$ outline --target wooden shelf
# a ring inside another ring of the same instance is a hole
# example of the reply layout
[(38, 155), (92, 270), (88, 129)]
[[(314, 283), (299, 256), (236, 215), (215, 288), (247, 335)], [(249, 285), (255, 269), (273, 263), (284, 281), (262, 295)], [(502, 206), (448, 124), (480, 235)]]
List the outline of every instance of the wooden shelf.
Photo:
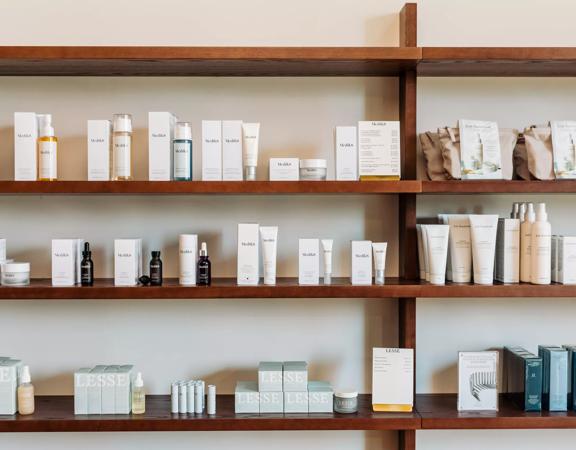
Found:
[(235, 415), (234, 410), (234, 395), (219, 395), (217, 399), (217, 415), (213, 416), (175, 415), (170, 413), (170, 396), (147, 396), (146, 406), (148, 411), (142, 415), (114, 415), (74, 416), (73, 396), (54, 396), (36, 397), (36, 413), (29, 416), (0, 416), (0, 432), (103, 432), (126, 431), (263, 431), (286, 430), (412, 430), (420, 427), (420, 419), (417, 413), (374, 413), (371, 409), (371, 395), (359, 395), (359, 412), (355, 414), (324, 413), (320, 414), (301, 414)]
[(422, 51), (415, 47), (145, 47), (138, 46), (128, 47), (105, 47), (5, 46), (0, 48), (0, 75), (15, 76), (223, 76), (397, 76), (406, 69), (414, 69)]
[(551, 77), (576, 76), (576, 47), (554, 47), (550, 48), (542, 47), (423, 47), (422, 52), (422, 59), (418, 64), (418, 76), (492, 76), (501, 77), (530, 76)]
[(535, 429), (576, 428), (576, 415), (575, 411), (561, 412), (524, 412), (504, 396), (500, 396), (499, 412), (457, 412), (457, 396), (453, 394), (418, 394), (416, 398), (416, 408), (422, 419), (422, 429)]
[(416, 180), (400, 181), (189, 181), (110, 181), (106, 182), (90, 181), (56, 181), (52, 182), (32, 181), (0, 181), (0, 194), (34, 194), (38, 195), (51, 194), (154, 194), (174, 195), (189, 194), (380, 194), (417, 193), (421, 192), (421, 182)]
[(497, 194), (518, 193), (522, 194), (555, 193), (576, 193), (576, 180), (531, 181), (513, 180), (453, 180), (449, 181), (422, 181), (422, 193), (427, 194), (488, 194), (493, 193)]
[(448, 282), (444, 285), (434, 285), (424, 282), (420, 283), (421, 290), (418, 297), (423, 298), (500, 298), (504, 297), (509, 298), (542, 297), (576, 297), (576, 285), (566, 285), (554, 283), (549, 285), (535, 285), (528, 283), (506, 284), (495, 281), (493, 285), (483, 285), (468, 283), (452, 283)]

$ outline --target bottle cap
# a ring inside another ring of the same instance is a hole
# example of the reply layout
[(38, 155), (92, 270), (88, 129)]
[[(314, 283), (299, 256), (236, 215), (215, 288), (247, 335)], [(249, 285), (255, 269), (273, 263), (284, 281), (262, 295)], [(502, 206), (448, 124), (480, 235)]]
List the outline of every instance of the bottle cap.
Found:
[(177, 122), (176, 125), (174, 132), (174, 139), (179, 140), (191, 140), (192, 138), (192, 132), (191, 127), (189, 122)]
[(146, 286), (150, 284), (151, 280), (150, 277), (146, 276), (147, 275), (142, 275), (139, 279), (139, 281), (141, 284)]
[(84, 249), (82, 253), (82, 256), (85, 257), (89, 257), (91, 256), (90, 245), (89, 247), (89, 242), (85, 242), (84, 245)]
[(526, 220), (529, 222), (534, 222), (535, 220), (535, 216), (534, 207), (532, 203), (528, 203), (527, 208), (526, 216)]
[(256, 179), (256, 167), (254, 166), (246, 166), (244, 170), (245, 180), (248, 181), (255, 181)]
[(161, 254), (161, 252), (159, 251), (152, 251), (151, 254), (153, 258), (159, 258)]
[(201, 256), (206, 256), (208, 255), (207, 250), (207, 246), (206, 242), (202, 242), (201, 246), (200, 255)]
[(343, 389), (341, 390), (336, 390), (334, 393), (335, 396), (341, 398), (355, 398), (358, 396), (358, 392), (352, 389)]
[(51, 137), (55, 136), (54, 129), (52, 126), (52, 118), (51, 114), (38, 114), (39, 136), (44, 137), (46, 136)]
[(514, 204), (513, 202), (513, 208), (509, 218), (513, 218), (512, 219), (518, 218), (519, 212), (519, 203), (515, 202)]
[(324, 285), (330, 285), (331, 283), (331, 273), (324, 273), (323, 282), (324, 280)]
[(141, 372), (138, 372), (134, 381), (134, 386), (140, 388), (144, 386), (144, 384)]
[(545, 203), (539, 203), (537, 208), (536, 219), (539, 222), (546, 222), (547, 220), (546, 206)]
[(132, 132), (132, 119), (130, 114), (114, 114), (113, 119), (113, 131), (118, 132)]
[(22, 367), (22, 368), (20, 380), (21, 384), (28, 383), (32, 382), (31, 381), (31, 378), (29, 368), (30, 367), (26, 365)]
[(522, 222), (525, 220), (526, 214), (526, 203), (521, 203), (520, 206), (518, 218), (519, 218), (520, 222)]

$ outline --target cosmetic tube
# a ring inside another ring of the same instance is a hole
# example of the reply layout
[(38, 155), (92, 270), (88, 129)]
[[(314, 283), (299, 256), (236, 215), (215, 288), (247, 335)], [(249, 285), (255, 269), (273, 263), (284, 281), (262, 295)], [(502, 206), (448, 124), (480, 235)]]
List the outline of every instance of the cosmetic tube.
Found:
[(258, 157), (259, 131), (260, 125), (259, 123), (243, 123), (242, 126), (243, 154), (243, 158), (245, 177), (244, 179), (248, 181), (256, 181), (256, 172)]
[(424, 261), (424, 254), (422, 238), (422, 225), (418, 224), (416, 225), (417, 233), (418, 256), (419, 270), (419, 276), (421, 280), (425, 280), (426, 274), (425, 266)]
[(473, 280), (475, 284), (493, 284), (495, 255), (498, 215), (469, 215), (470, 222), (473, 268)]
[(277, 243), (278, 227), (274, 226), (269, 227), (261, 227), (259, 228), (262, 247), (263, 260), (264, 282), (265, 285), (276, 285)]
[(208, 389), (207, 410), (207, 414), (210, 415), (215, 415), (216, 413), (216, 386), (214, 385), (208, 385)]
[(192, 414), (194, 414), (195, 408), (195, 395), (194, 382), (190, 381), (186, 383), (187, 391), (187, 413)]
[(323, 279), (325, 285), (331, 285), (332, 269), (332, 255), (333, 239), (322, 239), (321, 241), (323, 258), (324, 268), (324, 275)]
[(180, 414), (186, 414), (187, 412), (187, 383), (182, 381), (179, 385), (178, 402), (178, 409)]
[(429, 268), (429, 257), (427, 237), (427, 229), (428, 225), (421, 225), (422, 235), (422, 243), (424, 259), (424, 265), (425, 275), (424, 280), (426, 281), (430, 281), (429, 278), (430, 273)]
[(449, 225), (427, 225), (427, 242), (429, 265), (429, 280), (431, 284), (440, 285), (445, 284), (446, 274), (446, 266), (448, 247), (449, 229)]
[(194, 386), (195, 398), (195, 413), (198, 414), (202, 414), (203, 412), (203, 389), (202, 382), (197, 380)]
[(375, 285), (385, 285), (385, 267), (386, 259), (387, 243), (383, 243), (372, 243), (374, 259), (375, 279)]
[(466, 283), (471, 281), (472, 261), (471, 241), (470, 232), (470, 221), (468, 215), (450, 215), (448, 218), (448, 223), (450, 227), (449, 240), (449, 256), (451, 260), (452, 281), (458, 283)]
[(177, 383), (172, 383), (171, 388), (171, 413), (174, 414), (178, 414), (179, 410), (179, 384)]

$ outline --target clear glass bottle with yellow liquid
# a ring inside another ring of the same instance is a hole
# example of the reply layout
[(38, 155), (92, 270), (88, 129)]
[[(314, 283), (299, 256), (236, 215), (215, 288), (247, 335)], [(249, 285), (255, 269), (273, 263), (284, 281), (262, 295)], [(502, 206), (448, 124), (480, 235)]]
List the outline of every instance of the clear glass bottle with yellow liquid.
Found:
[(39, 135), (37, 143), (38, 159), (38, 180), (43, 181), (57, 181), (57, 141), (52, 124), (52, 116), (49, 114), (42, 114), (38, 115)]

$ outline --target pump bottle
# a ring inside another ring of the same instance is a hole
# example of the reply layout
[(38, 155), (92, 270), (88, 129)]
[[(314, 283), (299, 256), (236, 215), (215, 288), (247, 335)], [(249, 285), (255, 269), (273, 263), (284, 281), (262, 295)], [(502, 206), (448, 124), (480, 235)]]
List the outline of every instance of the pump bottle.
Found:
[(57, 141), (52, 124), (52, 116), (49, 114), (38, 115), (39, 135), (37, 143), (38, 159), (38, 179), (41, 181), (53, 181), (57, 180)]
[(532, 203), (528, 203), (526, 209), (524, 220), (521, 221), (520, 228), (520, 282), (531, 282), (531, 247), (532, 233), (531, 235), (532, 226), (535, 220), (535, 215), (533, 205)]
[(113, 134), (112, 138), (113, 144), (113, 180), (118, 181), (126, 181), (132, 179), (132, 119), (130, 114), (115, 114), (113, 117)]
[(145, 395), (144, 384), (142, 374), (138, 372), (133, 384), (132, 389), (132, 414), (145, 414)]
[(197, 263), (197, 286), (209, 286), (211, 283), (211, 263), (208, 256), (207, 249), (207, 245), (204, 241), (201, 245), (201, 249), (199, 253), (199, 259)]
[(177, 122), (174, 132), (173, 149), (173, 179), (177, 181), (192, 181), (192, 145), (192, 130), (189, 122)]
[(20, 383), (17, 390), (18, 410), (19, 414), (24, 415), (29, 415), (34, 413), (35, 408), (34, 387), (31, 383), (31, 378), (29, 368), (29, 366), (23, 366), (20, 379)]
[(536, 219), (531, 228), (531, 282), (534, 284), (551, 284), (551, 226), (547, 218), (546, 207), (544, 203), (539, 203), (537, 208)]

